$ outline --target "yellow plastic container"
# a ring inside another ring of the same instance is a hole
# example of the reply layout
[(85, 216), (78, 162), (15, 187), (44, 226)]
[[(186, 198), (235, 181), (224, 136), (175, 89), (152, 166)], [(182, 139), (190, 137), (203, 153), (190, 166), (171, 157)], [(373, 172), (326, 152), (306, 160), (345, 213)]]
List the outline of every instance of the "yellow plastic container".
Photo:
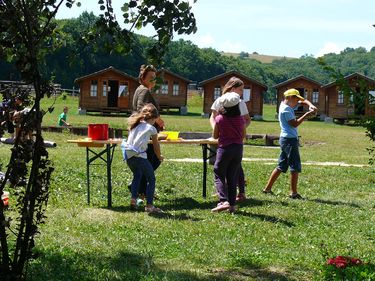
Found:
[(165, 139), (170, 140), (177, 140), (179, 137), (179, 132), (177, 131), (162, 131), (161, 134), (163, 134), (167, 135), (167, 138)]

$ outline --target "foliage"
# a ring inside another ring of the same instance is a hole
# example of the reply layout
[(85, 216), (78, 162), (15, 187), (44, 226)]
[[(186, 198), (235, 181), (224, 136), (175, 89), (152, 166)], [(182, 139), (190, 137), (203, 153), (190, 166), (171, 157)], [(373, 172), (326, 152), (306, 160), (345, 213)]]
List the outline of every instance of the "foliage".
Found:
[[(334, 80), (336, 84), (343, 93), (349, 103), (346, 105), (350, 105), (354, 107), (354, 116), (356, 119), (355, 123), (360, 126), (366, 128), (366, 134), (372, 142), (375, 142), (375, 118), (373, 117), (364, 116), (366, 101), (369, 100), (369, 106), (375, 107), (374, 101), (374, 97), (369, 93), (369, 89), (365, 80), (361, 79), (358, 82), (358, 87), (354, 88), (350, 85), (348, 81), (339, 69), (337, 69), (326, 62), (324, 58), (319, 58), (318, 62), (322, 67), (330, 76)], [(375, 164), (375, 145), (367, 149), (369, 153), (370, 157), (369, 162), (371, 164)], [(350, 52), (347, 48), (345, 52)], [(359, 49), (363, 52), (366, 50)]]

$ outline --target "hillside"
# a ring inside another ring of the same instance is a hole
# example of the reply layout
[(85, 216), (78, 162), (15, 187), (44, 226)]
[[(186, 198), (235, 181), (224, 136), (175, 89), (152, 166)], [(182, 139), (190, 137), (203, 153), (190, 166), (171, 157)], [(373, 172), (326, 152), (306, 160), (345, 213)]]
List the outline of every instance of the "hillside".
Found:
[[(243, 56), (244, 59), (254, 59), (262, 63), (271, 63), (276, 60), (285, 59), (295, 59), (297, 58), (282, 56), (280, 56), (266, 55), (254, 53), (252, 54), (244, 53), (249, 56)], [(235, 53), (225, 52), (221, 52), (222, 55), (227, 56), (231, 56), (236, 57), (236, 58), (241, 56), (241, 53)]]

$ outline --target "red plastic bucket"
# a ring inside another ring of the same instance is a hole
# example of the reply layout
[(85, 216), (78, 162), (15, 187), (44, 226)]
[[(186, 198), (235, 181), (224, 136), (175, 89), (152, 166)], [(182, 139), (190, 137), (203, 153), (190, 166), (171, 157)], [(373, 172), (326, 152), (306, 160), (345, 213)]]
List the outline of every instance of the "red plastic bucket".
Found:
[(107, 140), (108, 138), (108, 124), (89, 124), (88, 127), (88, 137), (92, 139), (93, 140)]

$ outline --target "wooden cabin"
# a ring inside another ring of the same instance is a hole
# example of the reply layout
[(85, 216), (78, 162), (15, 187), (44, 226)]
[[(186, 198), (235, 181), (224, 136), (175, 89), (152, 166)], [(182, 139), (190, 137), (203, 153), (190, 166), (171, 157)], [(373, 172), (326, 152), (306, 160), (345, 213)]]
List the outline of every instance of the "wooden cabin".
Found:
[[(318, 109), (317, 115), (323, 120), (324, 120), (326, 112), (326, 100), (324, 91), (322, 89), (322, 84), (318, 82), (303, 75), (300, 75), (280, 83), (274, 86), (276, 90), (277, 94), (277, 99), (276, 112), (279, 113), (279, 106), (282, 100), (284, 99), (283, 94), (286, 90), (293, 88), (298, 90), (300, 93), (300, 95), (307, 99), (315, 105)], [(297, 116), (301, 115), (309, 110), (307, 106), (301, 106), (295, 111)]]
[(76, 79), (75, 81), (79, 86), (80, 90), (79, 105), (81, 114), (87, 111), (110, 112), (130, 112), (132, 108), (132, 100), (135, 90), (139, 84), (137, 79), (128, 74), (118, 70), (111, 66), (110, 67)]
[[(364, 100), (364, 104), (356, 106), (351, 102), (354, 98), (345, 96), (334, 81), (330, 83), (325, 85), (321, 88), (325, 91), (327, 102), (326, 111), (326, 115), (331, 118), (341, 120), (345, 120), (349, 118), (357, 115), (370, 116), (375, 116), (375, 103), (373, 99), (369, 100), (368, 95)], [(375, 80), (361, 74), (357, 73), (353, 73), (343, 78), (348, 81), (349, 86), (356, 92), (359, 93), (360, 91), (360, 84), (362, 80), (365, 84), (368, 92), (371, 96), (375, 98)]]
[(154, 95), (156, 100), (158, 101), (161, 108), (169, 110), (171, 108), (175, 108), (179, 109), (181, 114), (187, 114), (187, 97), (188, 85), (192, 81), (181, 76), (166, 69), (163, 68), (157, 72), (157, 76), (161, 78), (161, 84), (159, 89), (155, 91)]
[(231, 72), (224, 73), (203, 81), (199, 83), (203, 89), (204, 102), (203, 107), (203, 115), (209, 116), (211, 112), (211, 105), (217, 98), (221, 96), (222, 92), (224, 86), (231, 77), (235, 76), (241, 79), (244, 83), (244, 88), (243, 99), (246, 103), (250, 116), (256, 119), (262, 119), (263, 113), (263, 93), (267, 90), (267, 86), (259, 82), (236, 71), (229, 71)]

